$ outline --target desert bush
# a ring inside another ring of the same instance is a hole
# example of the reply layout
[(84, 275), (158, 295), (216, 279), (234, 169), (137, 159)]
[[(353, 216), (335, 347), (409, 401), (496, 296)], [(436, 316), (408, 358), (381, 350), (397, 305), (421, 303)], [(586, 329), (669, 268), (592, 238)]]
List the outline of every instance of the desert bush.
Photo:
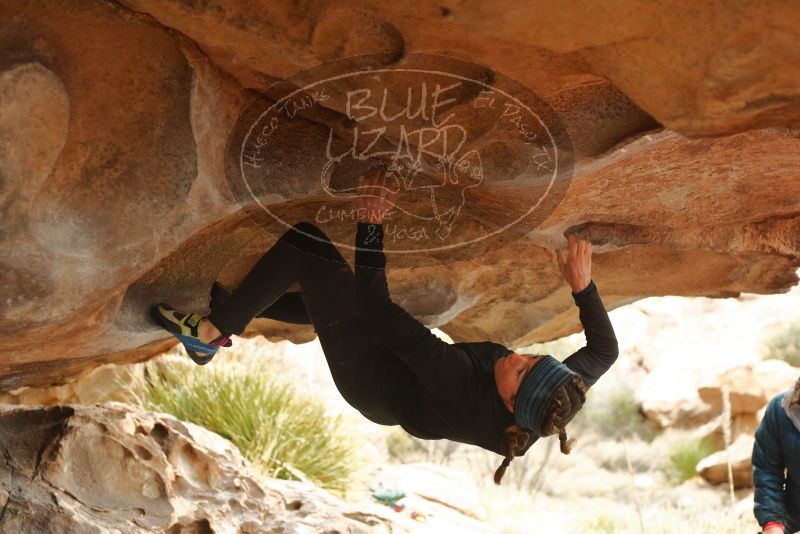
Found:
[(674, 482), (679, 484), (698, 475), (696, 471), (696, 467), (699, 461), (717, 451), (712, 444), (704, 439), (699, 439), (690, 437), (677, 441), (670, 445), (666, 462), (664, 466), (664, 471), (670, 478)]
[(588, 533), (614, 534), (618, 533), (620, 528), (616, 519), (608, 515), (600, 515), (587, 521), (581, 530)]
[(409, 435), (401, 427), (392, 427), (386, 435), (386, 444), (390, 459), (398, 463), (406, 463), (423, 462), (447, 465), (454, 454), (463, 453), (467, 446), (463, 444), (444, 439), (438, 440), (423, 440)]
[(398, 463), (410, 463), (415, 461), (414, 455), (419, 451), (419, 446), (412, 436), (409, 435), (400, 428), (396, 427), (392, 427), (386, 434), (386, 445), (388, 454), (390, 459)]
[(653, 453), (651, 443), (635, 438), (620, 440), (600, 440), (589, 445), (590, 449), (586, 454), (591, 454), (598, 466), (609, 471), (618, 472), (646, 473), (654, 470)]
[(324, 404), (316, 399), (299, 395), (291, 386), (276, 379), (264, 364), (247, 363), (227, 354), (225, 363), (207, 367), (187, 366), (179, 362), (148, 363), (140, 401), (147, 410), (166, 412), (178, 418), (204, 427), (230, 440), (255, 467), (267, 476), (286, 479), (307, 480), (336, 493), (343, 494), (359, 465), (355, 442), (344, 433), (341, 418), (326, 416)]
[(766, 359), (777, 359), (785, 361), (795, 367), (800, 367), (800, 322), (796, 322), (786, 326), (781, 330), (767, 340), (765, 348), (766, 355)]
[(581, 430), (592, 430), (602, 437), (613, 438), (626, 438), (635, 436), (645, 441), (652, 441), (656, 434), (655, 430), (648, 423), (641, 412), (632, 389), (628, 387), (623, 387), (614, 389), (590, 390), (587, 400), (580, 412), (575, 416), (574, 425)]

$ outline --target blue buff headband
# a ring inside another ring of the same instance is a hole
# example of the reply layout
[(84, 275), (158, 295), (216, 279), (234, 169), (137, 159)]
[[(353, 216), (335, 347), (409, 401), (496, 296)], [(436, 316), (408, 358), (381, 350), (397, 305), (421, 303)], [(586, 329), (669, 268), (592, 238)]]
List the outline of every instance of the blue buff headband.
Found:
[(571, 378), (576, 373), (551, 356), (542, 356), (524, 378), (515, 398), (515, 420), (519, 426), (532, 432), (538, 436), (546, 412), (557, 389)]

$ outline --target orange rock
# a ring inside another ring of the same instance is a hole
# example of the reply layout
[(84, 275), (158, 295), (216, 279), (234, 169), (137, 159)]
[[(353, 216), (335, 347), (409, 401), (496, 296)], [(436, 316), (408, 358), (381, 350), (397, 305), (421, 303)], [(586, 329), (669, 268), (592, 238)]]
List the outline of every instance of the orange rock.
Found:
[[(446, 7), (430, 2), (410, 4), (361, 0), (341, 6), (284, 2), (168, 3), (128, 0), (119, 3), (43, 1), (6, 3), (0, 7), (0, 51), (0, 123), (0, 389), (61, 383), (102, 363), (140, 361), (174, 343), (148, 321), (147, 307), (162, 300), (201, 312), (212, 280), (219, 278), (233, 286), (284, 228), (275, 222), (256, 223), (243, 212), (226, 180), (225, 139), (254, 91), (323, 62), (357, 54), (377, 54), (376, 66), (402, 66), (414, 52), (435, 53), (473, 61), (475, 77), (506, 74), (549, 102), (572, 140), (575, 172), (563, 199), (547, 217), (490, 247), (447, 255), (419, 254), (389, 260), (393, 297), (431, 326), (439, 326), (457, 340), (491, 340), (517, 346), (562, 336), (579, 328), (569, 293), (556, 268), (553, 249), (563, 245), (563, 231), (575, 227), (596, 244), (594, 276), (609, 308), (654, 294), (734, 296), (742, 292), (779, 293), (797, 282), (800, 188), (797, 89), (795, 6), (709, 6), (688, 10), (633, 0), (606, 8), (482, 2)], [(473, 230), (497, 224), (537, 194), (528, 159), (496, 129), (496, 117), (476, 116), (469, 125), (489, 171), (514, 174), (513, 187), (486, 189), (469, 197), (463, 211)], [(304, 151), (304, 141), (343, 122), (340, 108), (314, 109), (284, 141), (283, 176), (271, 201), (289, 220), (315, 213), (304, 166), (317, 156)], [(313, 330), (258, 320), (249, 330), (275, 338), (310, 339)], [(462, 95), (461, 109), (475, 104), (474, 95)], [(353, 237), (343, 229), (336, 237), (346, 243)], [(448, 63), (439, 57), (430, 67)]]
[(697, 390), (701, 398), (712, 407), (712, 412), (721, 413), (722, 409), (722, 387), (727, 386), (730, 393), (731, 413), (734, 416), (745, 414), (755, 415), (778, 393), (787, 389), (794, 383), (797, 378), (798, 370), (782, 360), (766, 360), (753, 365), (744, 365), (736, 367), (727, 371), (717, 378), (710, 384), (701, 387)]
[(741, 434), (732, 444), (729, 451), (723, 450), (715, 453), (699, 462), (696, 469), (700, 476), (713, 485), (719, 485), (728, 481), (728, 460), (730, 455), (733, 482), (736, 489), (753, 487), (751, 458), (754, 439), (752, 435)]

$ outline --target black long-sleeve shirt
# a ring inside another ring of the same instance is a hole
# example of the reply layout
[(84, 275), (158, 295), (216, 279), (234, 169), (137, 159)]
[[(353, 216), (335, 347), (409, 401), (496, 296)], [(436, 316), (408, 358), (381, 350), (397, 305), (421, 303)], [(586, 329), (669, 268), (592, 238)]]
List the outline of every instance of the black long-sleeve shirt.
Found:
[[(426, 439), (447, 439), (479, 446), (502, 455), (502, 443), (505, 429), (515, 423), (513, 415), (505, 406), (497, 391), (494, 376), (494, 362), (512, 352), (504, 346), (489, 342), (448, 344), (440, 339), (391, 299), (385, 273), (386, 258), (383, 252), (383, 225), (359, 223), (356, 238), (356, 258), (355, 279), (360, 308), (384, 349), (400, 359), (408, 371), (397, 366), (382, 378), (381, 388), (394, 398), (389, 409), (397, 423), (412, 435)], [(607, 371), (617, 358), (618, 348), (614, 331), (595, 285), (592, 281), (588, 287), (573, 297), (580, 310), (580, 319), (586, 333), (587, 345), (566, 359), (563, 363), (581, 376), (589, 387)]]

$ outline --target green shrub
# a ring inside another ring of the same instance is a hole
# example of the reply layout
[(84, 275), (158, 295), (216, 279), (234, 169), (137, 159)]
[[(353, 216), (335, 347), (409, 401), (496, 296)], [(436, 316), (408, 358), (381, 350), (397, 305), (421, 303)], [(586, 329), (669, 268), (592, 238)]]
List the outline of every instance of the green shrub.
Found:
[(785, 327), (766, 342), (766, 359), (777, 359), (785, 361), (795, 367), (800, 367), (800, 321), (789, 325)]
[(668, 459), (665, 469), (667, 474), (674, 482), (679, 484), (696, 476), (697, 476), (696, 467), (701, 460), (715, 452), (716, 450), (712, 444), (706, 440), (690, 438), (678, 441), (671, 445), (669, 451)]
[(587, 522), (582, 530), (585, 532), (607, 534), (614, 534), (620, 531), (619, 526), (615, 518), (607, 515), (600, 515)]
[(390, 459), (398, 463), (410, 463), (418, 460), (417, 455), (421, 453), (422, 449), (417, 440), (405, 432), (402, 428), (396, 427), (392, 427), (388, 432), (386, 436), (386, 443), (387, 449)]
[(210, 367), (185, 366), (177, 363), (148, 364), (141, 402), (146, 409), (169, 413), (180, 419), (205, 427), (231, 441), (254, 466), (266, 475), (274, 478), (306, 480), (339, 494), (343, 494), (358, 466), (355, 444), (343, 431), (341, 418), (325, 416), (324, 405), (321, 401), (296, 394), (292, 387), (273, 378), (266, 366), (228, 360)]
[(609, 471), (616, 472), (647, 473), (653, 470), (653, 444), (644, 441), (635, 439), (612, 440), (604, 439), (592, 444), (593, 448), (591, 455), (599, 466)]
[(586, 402), (574, 421), (574, 425), (579, 428), (592, 430), (601, 436), (611, 438), (624, 438), (636, 436), (646, 441), (651, 441), (655, 436), (655, 431), (647, 422), (641, 412), (632, 389), (627, 387), (598, 390), (591, 390)]

